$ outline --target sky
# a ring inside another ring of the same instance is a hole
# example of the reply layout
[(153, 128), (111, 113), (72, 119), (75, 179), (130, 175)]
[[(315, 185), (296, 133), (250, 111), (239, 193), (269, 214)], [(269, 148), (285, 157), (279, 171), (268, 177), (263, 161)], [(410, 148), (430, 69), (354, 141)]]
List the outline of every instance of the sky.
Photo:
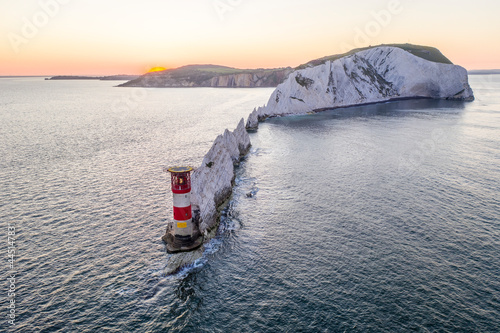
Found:
[(453, 62), (468, 69), (500, 69), (500, 2), (493, 0), (418, 0), (359, 0), (355, 1), (323, 0), (41, 0), (0, 0), (0, 76), (17, 75), (92, 75), (141, 74), (154, 67), (174, 68), (190, 64), (214, 64), (242, 68), (257, 68), (294, 67), (313, 59), (345, 52), (353, 48), (386, 43), (410, 43), (437, 47)]

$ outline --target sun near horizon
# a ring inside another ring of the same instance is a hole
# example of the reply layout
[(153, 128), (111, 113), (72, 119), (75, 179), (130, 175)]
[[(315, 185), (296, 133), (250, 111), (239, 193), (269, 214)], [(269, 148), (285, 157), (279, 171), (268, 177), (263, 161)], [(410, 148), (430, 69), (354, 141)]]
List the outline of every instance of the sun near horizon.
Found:
[(147, 73), (162, 71), (167, 70), (167, 68), (163, 67), (154, 67), (150, 69)]

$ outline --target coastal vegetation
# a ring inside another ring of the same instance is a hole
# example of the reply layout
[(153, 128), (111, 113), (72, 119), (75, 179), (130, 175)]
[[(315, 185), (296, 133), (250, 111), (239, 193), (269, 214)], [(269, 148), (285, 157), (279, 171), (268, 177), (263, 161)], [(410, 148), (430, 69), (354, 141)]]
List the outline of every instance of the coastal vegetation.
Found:
[(381, 46), (385, 46), (396, 47), (404, 50), (416, 56), (432, 62), (447, 64), (452, 64), (452, 62), (440, 52), (437, 48), (426, 46), (416, 45), (406, 43), (408, 44), (384, 44), (354, 49), (345, 53), (327, 56), (318, 59), (312, 60), (295, 68), (298, 69), (302, 69), (319, 65), (326, 63), (328, 61), (333, 61), (348, 56), (352, 55), (361, 51), (372, 49)]

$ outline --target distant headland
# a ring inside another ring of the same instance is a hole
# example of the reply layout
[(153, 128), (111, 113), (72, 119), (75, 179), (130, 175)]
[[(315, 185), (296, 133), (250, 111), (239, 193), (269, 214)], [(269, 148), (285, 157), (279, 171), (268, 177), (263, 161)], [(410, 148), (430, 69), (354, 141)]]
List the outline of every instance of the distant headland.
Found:
[(139, 75), (125, 75), (119, 74), (121, 75), (103, 76), (55, 76), (48, 78), (44, 79), (47, 80), (116, 80), (118, 81), (131, 80), (135, 79), (139, 77)]
[[(295, 68), (288, 67), (284, 68), (260, 69), (241, 69), (223, 66), (213, 65), (189, 65), (167, 70), (151, 72), (144, 74), (139, 77), (125, 83), (119, 85), (119, 87), (228, 87), (240, 88), (261, 87), (276, 87), (286, 79), (290, 73), (294, 71), (323, 64), (328, 61), (334, 61), (362, 51), (374, 48), (378, 46), (360, 48), (341, 54), (332, 55), (309, 61)], [(404, 50), (420, 58), (433, 62), (447, 64), (453, 63), (447, 58), (437, 49), (432, 47), (409, 44), (385, 44), (379, 46), (396, 47)]]
[[(317, 66), (322, 64), (344, 58), (357, 53), (379, 47), (395, 47), (406, 51), (417, 57), (431, 62), (445, 64), (453, 63), (437, 49), (433, 47), (409, 44), (383, 44), (381, 45), (358, 48), (345, 53), (327, 56), (309, 61), (294, 68), (290, 67), (276, 68), (242, 69), (224, 66), (207, 64), (203, 65), (188, 65), (177, 68), (154, 71), (139, 75), (84, 76), (71, 75), (53, 76), (45, 80), (107, 80), (128, 81), (117, 86), (119, 87), (155, 87), (159, 88), (174, 87), (225, 87), (240, 88), (263, 87), (276, 87), (281, 83), (294, 71)], [(500, 74), (500, 69), (489, 69), (485, 70), (469, 70), (468, 75), (483, 75)]]
[(468, 73), (470, 75), (496, 75), (500, 74), (500, 69), (487, 69), (485, 70), (469, 70)]
[(236, 88), (261, 87), (275, 87), (285, 79), (293, 70), (291, 67), (270, 69), (241, 69), (223, 66), (213, 65), (188, 65), (182, 67), (160, 71), (150, 72), (128, 82), (119, 85), (119, 87), (232, 87)]

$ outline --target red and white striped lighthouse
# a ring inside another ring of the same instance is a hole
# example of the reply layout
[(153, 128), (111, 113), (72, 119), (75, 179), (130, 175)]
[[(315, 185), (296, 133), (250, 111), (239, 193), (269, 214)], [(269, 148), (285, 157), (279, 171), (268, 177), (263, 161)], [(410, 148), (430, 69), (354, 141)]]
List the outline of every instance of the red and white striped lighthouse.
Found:
[(192, 167), (172, 167), (167, 170), (171, 175), (171, 187), (173, 194), (173, 221), (167, 228), (167, 232), (163, 239), (167, 244), (167, 251), (172, 252), (189, 251), (194, 249), (201, 245), (202, 239), (197, 223), (193, 223), (192, 209), (191, 204), (191, 175)]
[(191, 201), (190, 197), (191, 191), (191, 186), (190, 173), (193, 169), (190, 167), (174, 167), (167, 169), (171, 174), (171, 187), (173, 194), (173, 205), (174, 225), (174, 229), (177, 235), (190, 235), (190, 228), (192, 220)]

